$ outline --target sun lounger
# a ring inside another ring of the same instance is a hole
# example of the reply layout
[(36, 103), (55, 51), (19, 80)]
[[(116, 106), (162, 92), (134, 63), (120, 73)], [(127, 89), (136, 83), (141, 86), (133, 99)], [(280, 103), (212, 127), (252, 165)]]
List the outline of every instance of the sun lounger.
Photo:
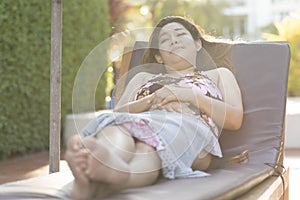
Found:
[[(220, 141), (224, 156), (220, 166), (209, 171), (211, 176), (203, 178), (198, 178), (167, 180), (163, 179), (154, 185), (146, 187), (125, 190), (104, 199), (140, 200), (167, 199), (178, 200), (205, 199), (288, 199), (288, 188), (289, 184), (288, 177), (289, 170), (284, 170), (283, 163), (285, 128), (285, 111), (290, 53), (288, 43), (242, 43), (234, 45), (229, 56), (242, 92), (244, 107), (244, 119), (241, 129), (237, 131), (222, 131)], [(46, 176), (0, 185), (0, 199), (68, 199), (73, 178), (71, 172), (58, 172)], [(125, 71), (139, 65), (141, 58), (140, 54), (145, 46), (145, 42), (138, 42), (133, 49), (124, 54), (122, 69)], [(229, 162), (227, 160), (245, 151), (249, 153), (247, 160), (243, 162)], [(116, 93), (117, 97), (123, 89), (120, 87)]]

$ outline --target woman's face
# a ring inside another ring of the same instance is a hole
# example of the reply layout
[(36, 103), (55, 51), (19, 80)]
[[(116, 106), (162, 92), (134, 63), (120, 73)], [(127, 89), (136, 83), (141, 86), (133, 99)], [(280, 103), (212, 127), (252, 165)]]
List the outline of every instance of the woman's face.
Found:
[(195, 65), (196, 63), (196, 58), (197, 52), (201, 47), (201, 41), (195, 41), (189, 31), (181, 24), (176, 22), (171, 23), (166, 25), (161, 29), (159, 36), (159, 49), (161, 56), (162, 61), (166, 66), (170, 66), (172, 67), (176, 65), (177, 69), (184, 68), (188, 66)]

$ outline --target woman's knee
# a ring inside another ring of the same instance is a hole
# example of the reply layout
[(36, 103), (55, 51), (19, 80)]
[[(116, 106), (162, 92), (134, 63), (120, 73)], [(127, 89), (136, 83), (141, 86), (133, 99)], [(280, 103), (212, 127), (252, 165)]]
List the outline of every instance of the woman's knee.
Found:
[(97, 141), (102, 144), (121, 155), (126, 161), (130, 160), (133, 154), (136, 150), (134, 138), (131, 135), (127, 130), (120, 126), (110, 126), (105, 128), (101, 131), (101, 132), (97, 134)]
[(136, 152), (139, 153), (146, 153), (155, 152), (155, 148), (143, 142), (138, 141), (137, 143), (136, 141)]
[(154, 176), (156, 173), (155, 171), (159, 171), (161, 167), (161, 160), (158, 155), (155, 149), (155, 148), (152, 147), (142, 142), (137, 142), (136, 145), (136, 152), (134, 158), (130, 164), (139, 163), (138, 166), (135, 167), (142, 172), (153, 172)]

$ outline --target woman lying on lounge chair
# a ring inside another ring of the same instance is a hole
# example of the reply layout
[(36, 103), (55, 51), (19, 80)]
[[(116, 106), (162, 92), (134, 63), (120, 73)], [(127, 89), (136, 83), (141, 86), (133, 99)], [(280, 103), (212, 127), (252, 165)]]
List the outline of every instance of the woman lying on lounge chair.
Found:
[(133, 77), (128, 84), (113, 113), (106, 113), (99, 116), (87, 126), (81, 135), (73, 136), (69, 141), (65, 157), (75, 178), (72, 193), (72, 199), (87, 199), (97, 196), (103, 196), (127, 188), (147, 186), (153, 184), (158, 180), (160, 171), (164, 177), (169, 179), (207, 176), (206, 171), (210, 166), (212, 156), (223, 157), (218, 141), (221, 128), (235, 130), (240, 128), (243, 118), (243, 108), (240, 90), (235, 78), (230, 69), (220, 68), (202, 72), (196, 64), (197, 51), (209, 44), (202, 36), (197, 26), (190, 21), (181, 17), (174, 16), (164, 18), (157, 24), (149, 40), (149, 46), (144, 55), (144, 64), (155, 63), (164, 67), (165, 73), (153, 74), (142, 72)]

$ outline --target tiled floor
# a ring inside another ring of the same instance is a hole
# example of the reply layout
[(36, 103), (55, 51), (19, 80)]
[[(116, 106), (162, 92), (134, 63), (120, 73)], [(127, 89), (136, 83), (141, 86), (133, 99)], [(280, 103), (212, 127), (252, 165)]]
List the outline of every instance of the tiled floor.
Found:
[[(27, 179), (33, 177), (47, 175), (49, 172), (49, 165), (48, 167), (49, 159), (48, 152), (42, 152), (32, 155), (30, 155), (19, 158), (12, 159), (0, 162), (0, 184), (20, 180)], [(299, 184), (300, 186), (300, 149), (288, 149), (285, 153), (285, 167), (290, 167), (290, 200), (295, 200), (299, 199), (300, 195)], [(68, 170), (69, 169), (65, 161), (62, 160), (60, 166), (60, 171)], [(63, 159), (63, 152), (61, 158)]]
[[(41, 176), (49, 174), (49, 153), (46, 151), (34, 154), (7, 160), (0, 162), (0, 184), (1, 184), (14, 181), (22, 180), (34, 177)], [(68, 170), (68, 166), (64, 160), (62, 160), (60, 166), (60, 171), (64, 170)], [(63, 159), (63, 152), (61, 158)]]

